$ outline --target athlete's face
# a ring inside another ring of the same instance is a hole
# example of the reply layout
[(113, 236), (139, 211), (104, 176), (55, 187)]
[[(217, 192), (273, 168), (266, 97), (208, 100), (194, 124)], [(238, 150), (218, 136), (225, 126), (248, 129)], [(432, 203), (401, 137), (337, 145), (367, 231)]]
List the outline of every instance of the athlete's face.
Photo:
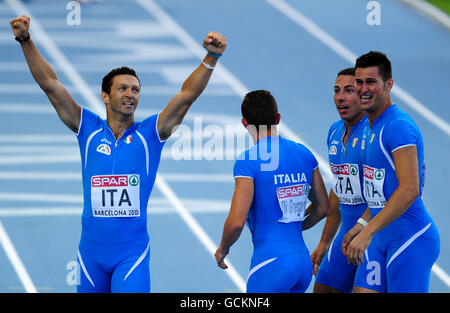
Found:
[(360, 107), (368, 113), (377, 116), (383, 112), (385, 105), (389, 102), (390, 96), (390, 91), (393, 85), (393, 78), (389, 78), (385, 83), (379, 73), (378, 67), (374, 66), (373, 67), (361, 68), (356, 68), (356, 78), (355, 76), (357, 94), (360, 102)]
[(356, 93), (355, 82), (355, 77), (351, 75), (339, 75), (336, 80), (334, 87), (334, 101), (336, 105), (337, 110), (341, 118), (352, 125), (355, 120), (359, 120), (363, 110), (359, 106), (359, 98)]
[(107, 110), (111, 112), (117, 113), (125, 115), (132, 115), (135, 111), (137, 107), (140, 93), (140, 86), (139, 82), (135, 76), (131, 75), (118, 75), (113, 77), (113, 81), (109, 95), (103, 92), (102, 95), (103, 100), (107, 106)]

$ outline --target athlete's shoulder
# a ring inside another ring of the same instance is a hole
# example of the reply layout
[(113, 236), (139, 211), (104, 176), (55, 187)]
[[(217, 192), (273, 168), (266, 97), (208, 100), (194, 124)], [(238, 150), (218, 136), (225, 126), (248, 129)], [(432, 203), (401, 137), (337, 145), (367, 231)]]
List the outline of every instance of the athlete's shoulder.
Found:
[(344, 123), (344, 120), (342, 119), (340, 119), (332, 123), (329, 129), (329, 132), (333, 131), (333, 130), (341, 128)]
[(339, 134), (338, 130), (342, 128), (344, 124), (344, 120), (340, 119), (340, 120), (335, 121), (330, 127), (328, 131), (327, 140), (327, 145), (329, 146), (332, 139), (338, 132)]
[(82, 116), (82, 120), (81, 122), (91, 123), (94, 122), (103, 122), (103, 119), (97, 114), (93, 112), (87, 108), (86, 107), (82, 107), (82, 113), (81, 118)]
[[(285, 149), (285, 151), (288, 151), (289, 155), (289, 159), (296, 161), (300, 161), (303, 163), (310, 164), (313, 168), (317, 168), (318, 162), (315, 156), (309, 147), (301, 143), (280, 137), (290, 149)], [(305, 162), (308, 161), (310, 162)]]
[(411, 132), (411, 131), (420, 133), (419, 129), (417, 125), (411, 117), (411, 116), (402, 110), (396, 105), (392, 105), (390, 115), (386, 121), (383, 126), (384, 132), (388, 132), (394, 134), (398, 132)]
[(149, 127), (153, 127), (157, 124), (158, 114), (154, 114), (150, 116), (149, 116), (142, 121), (140, 121), (136, 122), (137, 128)]
[(246, 177), (255, 178), (256, 174), (257, 164), (259, 164), (258, 160), (254, 154), (257, 150), (256, 145), (239, 154), (239, 155), (235, 161), (233, 168), (233, 175), (236, 179), (236, 177)]
[(423, 140), (420, 130), (416, 124), (408, 114), (398, 109), (395, 114), (395, 118), (392, 119), (383, 126), (382, 135), (380, 131), (380, 134), (383, 145), (385, 145), (388, 150), (393, 151), (399, 148), (404, 146), (421, 144)]
[(157, 122), (158, 120), (159, 114), (153, 114), (145, 119), (141, 122), (136, 122), (136, 131), (148, 140), (154, 141), (154, 142), (162, 144), (165, 143), (165, 139), (163, 142), (160, 138), (157, 126)]
[(85, 107), (82, 107), (82, 112), (79, 126), (77, 134), (78, 138), (82, 138), (84, 136), (89, 134), (93, 131), (97, 130), (104, 127), (103, 126), (104, 120), (99, 116)]

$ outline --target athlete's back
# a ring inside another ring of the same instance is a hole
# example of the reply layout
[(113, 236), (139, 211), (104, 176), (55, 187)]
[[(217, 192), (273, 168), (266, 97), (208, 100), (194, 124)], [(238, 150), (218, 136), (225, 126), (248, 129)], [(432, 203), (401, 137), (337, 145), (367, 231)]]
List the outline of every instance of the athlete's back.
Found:
[[(242, 154), (235, 163), (234, 172), (235, 177), (248, 177), (253, 179), (255, 192), (248, 216), (247, 223), (252, 234), (254, 250), (248, 284), (248, 292), (265, 290), (261, 287), (268, 285), (268, 291), (304, 291), (310, 282), (312, 273), (312, 266), (308, 250), (304, 242), (302, 234), (302, 223), (314, 170), (318, 165), (317, 161), (313, 155), (305, 146), (280, 137), (269, 136), (259, 140), (256, 145)], [(284, 283), (279, 279), (277, 284), (273, 278), (281, 277), (286, 273), (286, 278)], [(270, 156), (269, 160), (263, 156)]]

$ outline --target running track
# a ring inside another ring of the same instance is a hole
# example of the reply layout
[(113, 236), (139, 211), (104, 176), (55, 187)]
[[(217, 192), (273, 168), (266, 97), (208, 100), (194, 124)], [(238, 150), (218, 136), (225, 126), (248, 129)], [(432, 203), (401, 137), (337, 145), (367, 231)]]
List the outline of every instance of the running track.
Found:
[[(59, 78), (79, 103), (103, 115), (104, 107), (99, 97), (101, 78), (113, 67), (127, 65), (136, 69), (143, 84), (137, 120), (162, 109), (205, 54), (200, 42), (209, 30), (218, 30), (227, 37), (229, 45), (205, 92), (194, 105), (185, 120), (184, 126), (165, 146), (158, 177), (149, 204), (149, 229), (151, 237), (151, 271), (153, 292), (239, 292), (244, 290), (251, 254), (250, 234), (246, 229), (228, 257), (231, 268), (226, 271), (219, 270), (212, 256), (220, 237), (234, 187), (232, 176), (233, 157), (244, 148), (231, 140), (246, 133), (239, 127), (241, 98), (250, 89), (270, 89), (277, 98), (282, 116), (281, 132), (285, 136), (306, 143), (319, 159), (322, 173), (328, 187), (330, 175), (327, 166), (326, 134), (331, 123), (338, 118), (332, 100), (332, 85), (338, 70), (351, 65), (357, 56), (371, 50), (385, 51), (392, 61), (396, 88), (393, 92), (393, 100), (413, 117), (424, 135), (427, 172), (424, 200), (441, 233), (441, 254), (432, 272), (430, 292), (450, 292), (450, 240), (447, 185), (450, 169), (448, 162), (450, 151), (450, 89), (450, 48), (449, 31), (400, 1), (380, 1), (381, 25), (367, 25), (367, 1), (301, 1), (287, 0), (229, 1), (203, 0), (181, 1), (172, 0), (98, 1), (81, 6), (80, 25), (68, 25), (67, 16), (74, 10), (65, 6), (70, 2), (52, 0), (24, 1), (0, 0), (0, 111), (3, 117), (0, 128), (0, 292), (74, 292), (73, 267), (79, 238), (82, 201), (80, 159), (75, 136), (62, 125), (45, 96), (33, 81), (18, 45), (13, 39), (9, 24), (11, 18), (23, 14), (31, 15), (32, 35), (41, 52), (57, 71)], [(303, 234), (311, 252), (318, 242), (323, 227), (322, 223)], [(220, 138), (223, 146), (230, 140), (229, 156), (211, 149), (211, 138)], [(226, 132), (227, 127), (235, 129), (231, 134)]]

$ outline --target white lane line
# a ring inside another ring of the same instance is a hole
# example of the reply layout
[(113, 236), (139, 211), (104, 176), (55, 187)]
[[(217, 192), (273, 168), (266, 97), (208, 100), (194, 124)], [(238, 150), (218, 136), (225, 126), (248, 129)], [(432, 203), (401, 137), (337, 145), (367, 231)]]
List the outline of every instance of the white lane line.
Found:
[[(0, 200), (2, 205), (6, 202), (30, 202), (34, 204), (39, 202), (42, 203), (58, 203), (83, 204), (83, 198), (81, 195), (73, 194), (47, 193), (28, 193), (6, 192), (2, 192), (0, 195)], [(181, 200), (189, 210), (200, 212), (208, 212), (210, 208), (213, 211), (221, 210), (225, 207), (229, 208), (229, 200), (221, 200), (206, 198), (182, 198)], [(161, 206), (170, 205), (171, 202), (167, 199), (162, 197), (154, 197), (152, 196), (148, 204), (148, 206), (151, 210), (154, 205)]]
[[(172, 205), (183, 220), (197, 237), (204, 246), (213, 256), (217, 248), (215, 244), (204, 230), (197, 221), (188, 211), (181, 201), (167, 184), (158, 174), (155, 183), (159, 189), (171, 203)], [(237, 285), (241, 292), (245, 292), (245, 287), (246, 285), (243, 279), (239, 274), (231, 263), (227, 259), (228, 268), (226, 272), (229, 276), (232, 281)]]
[(0, 201), (4, 202), (5, 201), (12, 201), (19, 202), (24, 201), (39, 202), (43, 202), (47, 203), (51, 202), (66, 203), (76, 203), (83, 204), (83, 197), (80, 195), (58, 194), (31, 193), (26, 193), (2, 192), (0, 195)]
[(3, 226), (0, 220), (0, 242), (4, 249), (10, 261), (13, 266), (15, 271), (19, 278), (27, 293), (37, 293), (36, 288), (31, 279), (11, 241), (6, 231)]
[(428, 16), (439, 23), (445, 27), (449, 30), (450, 30), (450, 17), (444, 12), (428, 2), (423, 0), (400, 0), (402, 1), (418, 10), (422, 13)]
[[(56, 62), (61, 68), (72, 83), (74, 85), (78, 87), (83, 97), (95, 112), (104, 118), (105, 117), (104, 106), (99, 102), (83, 79), (65, 57), (51, 39), (45, 32), (38, 22), (25, 7), (20, 2), (12, 0), (7, 0), (7, 2), (14, 10), (18, 15), (25, 14), (29, 16), (33, 22), (34, 27), (33, 32), (35, 37), (44, 47), (46, 51)], [(186, 210), (181, 202), (164, 180), (157, 176), (155, 184), (169, 199), (176, 207), (182, 217), (201, 239), (202, 243), (206, 244), (210, 253), (213, 248), (212, 255), (215, 251), (215, 246), (201, 227), (197, 222)], [(234, 268), (229, 263), (229, 269), (227, 272), (230, 277), (243, 292), (245, 289), (245, 283)]]
[(51, 144), (60, 143), (70, 143), (77, 144), (77, 141), (75, 135), (51, 134), (29, 134), (17, 135), (9, 134), (7, 135), (0, 135), (0, 143), (4, 144), (5, 143), (12, 143), (16, 144), (23, 143), (34, 143), (38, 144), (45, 143), (53, 143)]
[[(15, 94), (19, 93), (24, 94), (42, 94), (42, 90), (36, 85), (30, 84), (0, 84), (0, 94)], [(168, 96), (172, 96), (179, 91), (179, 86), (158, 85), (150, 86), (146, 85), (140, 93), (141, 96), (148, 95), (154, 96), (157, 95)], [(233, 91), (228, 88), (223, 87), (219, 86), (211, 86), (211, 88), (208, 88), (204, 93), (211, 96), (229, 96), (233, 95)], [(76, 87), (72, 85), (65, 85), (65, 87), (69, 93), (73, 95), (80, 94), (80, 90)], [(102, 90), (100, 86), (92, 86), (92, 89), (98, 88), (98, 90)]]
[(52, 208), (44, 207), (46, 208), (38, 207), (31, 207), (9, 208), (0, 208), (0, 217), (32, 217), (55, 216), (81, 216), (82, 212), (82, 207), (81, 205), (78, 207), (50, 207)]
[[(19, 207), (9, 208), (11, 207), (0, 208), (0, 217), (28, 217), (32, 216), (36, 217), (49, 216), (82, 216), (82, 205), (76, 207), (72, 206), (56, 207)], [(205, 201), (204, 203), (196, 200), (195, 202), (199, 204), (197, 207), (188, 208), (189, 213), (202, 214), (213, 214), (217, 213), (222, 214), (226, 214), (229, 209), (229, 203), (224, 201), (223, 205), (215, 204), (214, 201), (210, 202)], [(147, 215), (177, 214), (178, 216), (178, 213), (167, 200), (166, 206), (151, 206), (147, 211)], [(184, 199), (182, 199), (183, 203)]]
[[(73, 163), (80, 163), (81, 158), (79, 153), (69, 151), (66, 153), (61, 152), (58, 154), (52, 154), (48, 153), (44, 154), (28, 155), (16, 155), (0, 156), (0, 165), (29, 164)], [(212, 151), (208, 151), (201, 148), (192, 149), (186, 153), (182, 152), (173, 151), (170, 149), (163, 150), (161, 157), (163, 159), (168, 159), (176, 161), (185, 160), (200, 160), (213, 161), (234, 160), (239, 154), (233, 155), (233, 158), (219, 154)]]
[[(171, 31), (173, 35), (179, 39), (190, 51), (200, 59), (204, 58), (205, 51), (200, 44), (197, 43), (192, 37), (152, 0), (136, 0), (141, 6), (156, 17), (165, 27)], [(280, 123), (279, 128), (281, 133), (288, 138), (295, 141), (300, 142), (309, 148), (316, 157), (322, 174), (326, 176), (323, 178), (328, 181), (333, 178), (328, 162), (324, 159), (309, 146), (293, 131), (289, 127), (283, 123)], [(243, 98), (249, 91), (240, 81), (219, 62), (216, 66), (215, 72), (222, 77), (223, 80), (229, 84), (239, 97)]]
[(432, 271), (450, 288), (450, 277), (436, 262), (432, 267)]
[[(41, 172), (36, 171), (34, 172), (27, 171), (0, 171), (0, 180), (17, 180), (21, 181), (34, 180), (45, 180), (72, 181), (81, 181), (82, 177), (81, 173), (77, 172), (53, 172), (49, 171)], [(166, 181), (183, 182), (234, 182), (233, 178), (231, 174), (221, 173), (200, 174), (196, 173), (162, 173), (160, 174)]]
[(31, 19), (30, 29), (36, 41), (40, 43), (47, 54), (51, 56), (51, 57), (68, 78), (71, 83), (90, 106), (93, 111), (103, 118), (106, 118), (105, 107), (94, 94), (89, 86), (80, 75), (53, 41), (47, 34), (37, 19), (33, 17), (33, 16), (26, 6), (19, 1), (15, 0), (6, 0), (6, 2), (18, 16), (24, 14), (30, 17)]
[[(354, 65), (357, 57), (355, 54), (327, 33), (316, 24), (284, 1), (282, 0), (267, 0), (265, 1), (271, 5), (307, 31), (339, 55)], [(448, 135), (450, 135), (450, 125), (445, 121), (436, 115), (408, 93), (398, 86), (394, 86), (392, 93), (404, 101), (404, 102), (438, 128)], [(444, 282), (448, 285), (448, 274), (436, 264), (432, 268), (433, 272)]]
[(81, 159), (80, 155), (76, 153), (69, 154), (55, 155), (46, 154), (48, 155), (16, 155), (4, 157), (4, 156), (0, 157), (0, 165), (4, 165), (6, 164), (10, 165), (17, 164), (32, 164), (65, 163), (79, 163)]
[[(349, 62), (354, 65), (357, 58), (357, 55), (351, 51), (312, 21), (283, 0), (266, 0), (266, 2), (282, 13), (287, 17), (303, 28), (320, 41), (327, 46), (337, 54)], [(396, 96), (431, 123), (448, 135), (450, 135), (450, 125), (444, 120), (438, 116), (398, 85), (393, 85), (392, 94)]]
[[(180, 26), (152, 0), (136, 0), (140, 5), (159, 20), (159, 22), (172, 32), (172, 34), (180, 40), (193, 53), (200, 59), (204, 58), (205, 53), (204, 49)], [(220, 63), (216, 66), (216, 71), (232, 88), (236, 92), (238, 96), (243, 97), (249, 90)], [(239, 274), (234, 272), (234, 268), (228, 261), (229, 267), (227, 273), (231, 273), (230, 278), (237, 284), (241, 291), (245, 291), (245, 282)], [(327, 179), (331, 179), (332, 175), (328, 163), (323, 159), (309, 147), (316, 156), (320, 167), (325, 174)], [(294, 140), (302, 142), (306, 145), (302, 140), (283, 124), (280, 124), (280, 132), (286, 133), (288, 137)], [(213, 255), (216, 248), (210, 247), (207, 239), (202, 239), (202, 241), (207, 247)], [(189, 223), (192, 221), (188, 216), (184, 216), (185, 221)], [(190, 226), (195, 232), (197, 230), (196, 224)], [(180, 214), (183, 214), (183, 207), (179, 205)], [(174, 199), (174, 204), (176, 204), (176, 199)], [(199, 235), (202, 236), (201, 232)]]

